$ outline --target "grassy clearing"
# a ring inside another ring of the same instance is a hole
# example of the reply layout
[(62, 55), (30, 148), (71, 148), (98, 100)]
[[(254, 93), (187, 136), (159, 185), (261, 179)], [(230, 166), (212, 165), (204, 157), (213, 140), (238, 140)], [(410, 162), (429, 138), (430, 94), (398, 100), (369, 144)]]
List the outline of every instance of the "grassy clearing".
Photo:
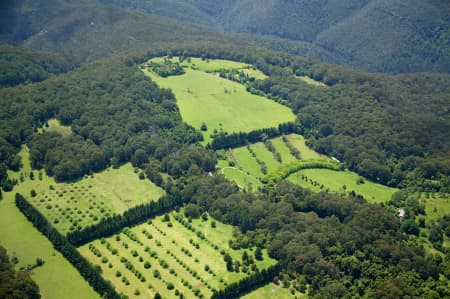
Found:
[[(206, 72), (214, 73), (224, 69), (229, 70), (241, 70), (250, 77), (257, 79), (264, 79), (268, 77), (259, 70), (253, 67), (252, 65), (240, 62), (218, 59), (203, 59), (195, 57), (191, 57), (184, 60), (181, 64), (181, 66), (201, 71)], [(164, 57), (158, 57), (150, 60), (154, 62), (160, 63), (164, 62)], [(179, 57), (173, 57), (170, 61), (174, 62), (179, 62)]]
[(47, 121), (48, 126), (41, 127), (38, 131), (39, 133), (48, 132), (56, 132), (62, 135), (63, 136), (67, 136), (71, 135), (72, 131), (70, 126), (65, 126), (60, 124), (59, 120), (55, 119), (51, 119)]
[[(214, 72), (218, 71), (222, 69), (234, 70), (247, 69), (251, 68), (251, 65), (245, 63), (219, 59), (206, 59), (202, 60), (201, 58), (191, 57), (193, 58), (185, 59), (181, 64), (182, 66), (193, 67), (201, 71), (206, 72)], [(179, 60), (175, 58), (175, 61)]]
[[(56, 183), (53, 178), (47, 176), (44, 171), (33, 171), (34, 180), (30, 180), (31, 167), (30, 166), (28, 149), (24, 148), (21, 152), (23, 166), (20, 172), (9, 172), (9, 175), (19, 181), (19, 186), (23, 195), (44, 214), (47, 219), (63, 234), (75, 229), (80, 229), (88, 225), (99, 222), (103, 218), (117, 213), (121, 213), (134, 206), (160, 198), (164, 194), (163, 190), (147, 179), (140, 180), (129, 162), (118, 169), (108, 169), (102, 172), (73, 183)], [(31, 197), (31, 190), (36, 191), (36, 196)]]
[(277, 137), (279, 138), (272, 139), (271, 141), (277, 152), (280, 153), (281, 159), (282, 159), (282, 163), (288, 163), (293, 162), (297, 160), (290, 152), (289, 148), (287, 147), (285, 143), (282, 139), (282, 137)]
[(303, 136), (296, 134), (291, 134), (286, 136), (289, 141), (293, 146), (299, 150), (301, 157), (301, 159), (305, 160), (312, 159), (325, 158), (326, 156), (320, 154), (311, 149), (305, 144), (305, 140)]
[(246, 146), (242, 147), (241, 147), (230, 150), (229, 155), (231, 159), (235, 162), (238, 168), (238, 169), (251, 175), (257, 178), (258, 177), (262, 176), (261, 166), (257, 163), (256, 159), (252, 155)]
[(437, 220), (445, 215), (450, 214), (450, 198), (448, 197), (447, 197), (434, 194), (432, 196), (428, 196), (428, 198), (423, 198), (422, 201), (425, 205), (425, 207), (426, 217), (427, 221), (433, 220)]
[(229, 179), (235, 182), (239, 187), (243, 188), (247, 188), (251, 190), (252, 190), (258, 187), (262, 186), (262, 182), (253, 176), (233, 167), (225, 167), (227, 168), (222, 168), (221, 172)]
[[(60, 253), (55, 251), (49, 240), (33, 227), (33, 226), (16, 207), (14, 203), (14, 197), (16, 192), (29, 196), (30, 190), (37, 185), (44, 185), (45, 182), (37, 180), (32, 181), (27, 177), (16, 187), (13, 192), (4, 193), (4, 198), (0, 202), (0, 244), (6, 248), (10, 256), (15, 255), (19, 261), (16, 268), (25, 267), (29, 264), (34, 264), (37, 258), (41, 258), (45, 261), (44, 265), (33, 270), (31, 277), (39, 286), (42, 297), (48, 299), (71, 298), (75, 299), (80, 298), (100, 298), (98, 294), (93, 290), (77, 271)], [(22, 171), (29, 173), (28, 151), (25, 147), (21, 152), (22, 160), (24, 164)], [(18, 172), (12, 175), (19, 177)]]
[[(250, 65), (245, 63), (227, 60), (217, 59), (203, 59), (196, 57), (190, 57), (182, 61), (181, 66), (189, 68), (193, 68), (200, 71), (207, 72), (216, 72), (222, 69), (234, 70), (247, 69), (253, 67)], [(174, 63), (179, 62), (179, 58), (180, 57), (176, 56), (170, 59), (166, 57), (158, 57), (150, 59), (152, 62), (161, 63), (166, 59)]]
[(274, 127), (281, 123), (295, 120), (295, 116), (290, 109), (266, 98), (248, 93), (243, 85), (221, 78), (214, 74), (207, 73), (203, 71), (187, 68), (184, 75), (163, 78), (145, 69), (142, 71), (160, 86), (166, 88), (170, 88), (175, 93), (183, 120), (194, 127), (199, 129), (204, 122), (207, 126), (207, 130), (203, 134), (205, 138), (205, 143), (211, 140), (210, 136), (215, 132), (223, 131), (230, 132), (246, 132), (267, 127)]
[[(222, 173), (230, 179), (235, 181), (240, 187), (248, 187), (251, 182), (251, 188), (255, 188), (262, 185), (260, 180), (264, 175), (261, 166), (257, 161), (258, 160), (262, 162), (266, 165), (268, 174), (278, 168), (281, 164), (275, 159), (273, 154), (265, 146), (261, 141), (260, 143), (251, 144), (250, 148), (255, 154), (255, 156), (250, 152), (247, 146), (231, 149), (227, 153), (228, 160), (223, 162), (223, 165), (218, 165), (218, 168), (229, 167), (228, 162), (233, 161), (237, 169), (235, 170), (228, 169)], [(301, 154), (302, 159), (312, 159), (323, 158), (326, 156), (320, 155), (307, 147), (304, 140), (303, 136), (295, 134), (291, 134), (286, 136), (289, 141)], [(271, 141), (275, 149), (280, 155), (282, 159), (282, 164), (294, 162), (298, 160), (291, 153), (285, 142), (282, 140), (282, 136), (277, 138), (271, 139)]]
[[(239, 272), (228, 272), (221, 251), (226, 252), (232, 257), (233, 261), (242, 261), (243, 250), (233, 250), (229, 248), (228, 241), (232, 239), (232, 227), (215, 221), (216, 227), (212, 228), (210, 216), (207, 222), (196, 218), (191, 223), (179, 213), (170, 213), (170, 222), (164, 222), (162, 217), (158, 217), (145, 223), (130, 229), (126, 229), (119, 234), (107, 239), (97, 240), (80, 248), (80, 252), (90, 260), (102, 268), (103, 276), (112, 282), (117, 290), (133, 298), (137, 297), (136, 290), (145, 298), (152, 298), (157, 291), (164, 298), (175, 298), (177, 293), (182, 293), (186, 298), (203, 297), (211, 297), (213, 289), (220, 289), (231, 283), (244, 278), (247, 274), (243, 272), (243, 266), (239, 267)], [(264, 261), (254, 261), (259, 270), (271, 266), (276, 262), (269, 258), (264, 250)], [(253, 251), (247, 250), (248, 255), (253, 256)], [(183, 224), (175, 217), (180, 217)], [(249, 274), (253, 271), (247, 268)]]
[(318, 81), (315, 80), (309, 77), (305, 76), (296, 76), (297, 78), (310, 85), (317, 87), (327, 87), (327, 85), (322, 82)]
[(288, 288), (284, 288), (280, 286), (273, 283), (270, 283), (266, 285), (257, 289), (250, 293), (240, 298), (245, 299), (286, 299), (290, 298), (294, 299), (299, 298), (307, 298), (307, 295), (302, 293), (296, 292), (293, 295)]
[(277, 168), (280, 164), (274, 157), (272, 153), (265, 147), (264, 143), (260, 142), (257, 143), (253, 144), (252, 143), (251, 147), (255, 153), (257, 158), (259, 159), (265, 163), (267, 167), (267, 172), (269, 173)]
[(343, 193), (348, 193), (353, 190), (358, 194), (362, 195), (369, 202), (387, 202), (398, 189), (389, 187), (371, 182), (364, 179), (364, 183), (358, 183), (360, 176), (355, 173), (347, 171), (337, 171), (326, 169), (304, 169), (288, 177), (288, 180), (305, 188), (307, 188), (317, 192), (326, 190), (327, 189), (332, 192)]
[(263, 80), (269, 77), (260, 71), (256, 69), (248, 68), (249, 69), (244, 69), (242, 70), (245, 74), (258, 80)]

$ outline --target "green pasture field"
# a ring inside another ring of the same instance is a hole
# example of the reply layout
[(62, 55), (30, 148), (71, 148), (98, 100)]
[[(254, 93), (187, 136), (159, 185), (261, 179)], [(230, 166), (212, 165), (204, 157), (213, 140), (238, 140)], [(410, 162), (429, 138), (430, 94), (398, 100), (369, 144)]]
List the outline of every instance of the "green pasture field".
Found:
[[(52, 177), (48, 177), (44, 171), (33, 171), (34, 180), (30, 180), (31, 169), (28, 149), (24, 147), (21, 153), (23, 166), (20, 172), (9, 172), (10, 177), (19, 180), (19, 187), (25, 186), (21, 191), (26, 198), (43, 213), (46, 218), (63, 234), (75, 229), (79, 229), (98, 222), (104, 217), (123, 212), (132, 207), (140, 204), (159, 199), (165, 192), (148, 179), (140, 180), (129, 162), (117, 169), (110, 168), (100, 173), (93, 174), (73, 183), (57, 183)], [(37, 196), (31, 197), (31, 190), (35, 190)], [(21, 177), (26, 180), (21, 183)]]
[(235, 182), (241, 188), (247, 188), (251, 190), (258, 187), (262, 186), (262, 185), (261, 181), (256, 178), (255, 177), (244, 172), (234, 167), (226, 167), (221, 169), (221, 173), (223, 174), (229, 179)]
[[(385, 202), (391, 199), (392, 194), (399, 190), (398, 189), (389, 187), (369, 181), (364, 178), (364, 183), (356, 184), (360, 177), (358, 174), (348, 171), (337, 171), (326, 169), (304, 169), (288, 177), (288, 180), (305, 188), (307, 188), (317, 192), (326, 190), (327, 189), (332, 192), (343, 193), (348, 193), (353, 190), (358, 194), (362, 195), (368, 202)], [(308, 181), (302, 180), (301, 175), (307, 176)], [(315, 186), (310, 180), (316, 182)], [(322, 184), (324, 187), (320, 188)], [(344, 185), (346, 186), (344, 191)]]
[[(282, 137), (278, 137), (278, 138), (271, 139), (271, 141), (276, 150), (280, 155), (282, 160), (282, 163), (288, 163), (293, 162), (297, 160), (290, 152), (289, 148), (287, 147), (285, 143), (282, 139)], [(300, 148), (297, 149), (300, 151)]]
[(269, 77), (260, 71), (261, 70), (250, 68), (245, 68), (247, 69), (242, 69), (243, 72), (250, 77), (252, 77), (258, 80), (263, 80)]
[(177, 99), (177, 103), (184, 121), (198, 129), (199, 129), (204, 122), (207, 126), (207, 131), (203, 132), (205, 139), (205, 143), (209, 142), (214, 131), (218, 132), (223, 131), (231, 133), (234, 132), (247, 132), (258, 129), (269, 127), (276, 127), (278, 124), (295, 120), (295, 116), (290, 109), (266, 98), (252, 94), (247, 92), (244, 85), (222, 78), (215, 74), (207, 73), (203, 71), (186, 68), (186, 73), (182, 75), (163, 78), (145, 69), (142, 71), (161, 87), (172, 89)]
[(429, 220), (437, 220), (445, 215), (446, 215), (450, 214), (450, 197), (436, 194), (434, 194), (428, 198), (424, 197), (426, 196), (421, 196), (421, 200), (425, 205), (426, 219)]
[(264, 286), (257, 289), (246, 295), (241, 297), (243, 299), (290, 299), (294, 299), (307, 298), (307, 294), (297, 292), (297, 290), (293, 295), (288, 288), (284, 288), (281, 286), (273, 283), (269, 283)]
[(272, 153), (265, 147), (264, 143), (260, 142), (251, 145), (251, 147), (255, 153), (257, 158), (259, 159), (265, 163), (267, 167), (267, 172), (269, 173), (277, 168), (280, 164), (274, 157)]
[[(242, 272), (242, 266), (239, 272), (228, 272), (221, 251), (228, 253), (234, 261), (238, 260), (243, 264), (242, 258), (243, 250), (232, 250), (227, 243), (232, 239), (233, 227), (216, 221), (216, 227), (212, 228), (211, 224), (213, 220), (209, 216), (207, 222), (196, 218), (189, 224), (188, 220), (180, 213), (172, 212), (170, 216), (170, 222), (164, 222), (162, 216), (130, 229), (124, 229), (121, 233), (109, 238), (94, 241), (79, 248), (80, 252), (93, 263), (100, 266), (105, 279), (110, 280), (118, 292), (124, 293), (132, 298), (136, 298), (137, 289), (141, 298), (152, 298), (157, 292), (164, 298), (175, 298), (177, 293), (181, 293), (187, 298), (203, 297), (208, 298), (212, 295), (212, 289), (221, 289), (230, 283), (238, 281), (248, 275), (253, 270), (248, 270), (248, 274)], [(263, 261), (254, 261), (259, 270), (272, 266), (276, 261), (267, 257), (267, 252), (263, 249)], [(175, 217), (180, 217), (185, 224), (181, 224)], [(247, 250), (248, 255), (253, 256), (253, 250)], [(191, 229), (187, 229), (186, 225), (191, 225)], [(173, 289), (168, 286), (173, 284)]]
[(63, 136), (67, 136), (71, 135), (72, 131), (70, 126), (65, 126), (60, 124), (59, 120), (55, 119), (51, 119), (46, 123), (48, 123), (48, 127), (44, 127), (39, 129), (39, 133), (48, 132), (56, 132), (62, 135)]
[(327, 87), (327, 85), (322, 82), (315, 80), (307, 76), (295, 76), (299, 79), (310, 85), (317, 87)]
[(241, 171), (246, 172), (251, 175), (257, 178), (263, 175), (261, 170), (261, 166), (259, 165), (246, 146), (232, 149), (228, 152), (229, 157), (236, 163), (236, 165)]
[[(280, 164), (274, 157), (272, 153), (268, 151), (264, 144), (260, 142), (250, 145), (251, 149), (255, 152), (256, 158), (252, 156), (252, 155), (246, 146), (231, 149), (226, 153), (227, 155), (228, 161), (233, 161), (235, 164), (235, 170), (232, 170), (226, 162), (224, 165), (218, 165), (219, 170), (220, 169), (227, 166), (227, 170), (221, 172), (228, 178), (235, 181), (240, 187), (248, 187), (250, 182), (253, 188), (263, 185), (259, 179), (264, 176), (260, 166), (255, 159), (257, 158), (266, 163), (268, 173), (276, 169)], [(315, 152), (307, 147), (303, 136), (295, 134), (290, 134), (285, 136), (290, 142), (301, 154), (302, 159), (314, 159), (327, 157)], [(290, 152), (281, 136), (273, 139), (270, 139), (277, 152), (279, 152), (281, 156), (283, 164), (293, 162), (297, 160)]]
[[(29, 198), (30, 190), (38, 185), (42, 186), (47, 182), (40, 181), (36, 178), (33, 182), (28, 176), (11, 192), (3, 192), (3, 200), (0, 200), (0, 244), (6, 248), (10, 257), (16, 256), (18, 259), (17, 269), (31, 265), (35, 263), (37, 258), (43, 259), (45, 263), (42, 267), (35, 268), (31, 273), (31, 277), (38, 285), (43, 299), (55, 299), (66, 298), (70, 299), (87, 298), (101, 298), (81, 276), (78, 272), (59, 252), (55, 251), (52, 245), (48, 239), (38, 231), (34, 227), (16, 207), (14, 201), (15, 193), (17, 192), (22, 194)], [(30, 169), (28, 149), (24, 147), (20, 153), (24, 166), (21, 171), (29, 173)], [(11, 177), (19, 177), (19, 173), (14, 173), (10, 172)]]
[[(203, 59), (196, 57), (190, 57), (183, 60), (180, 66), (187, 67), (193, 67), (198, 70), (205, 72), (216, 72), (222, 69), (234, 70), (247, 69), (253, 67), (250, 65), (245, 63), (227, 60), (219, 59)], [(160, 57), (152, 58), (151, 61), (158, 63), (163, 63), (165, 59), (167, 59), (174, 63), (179, 62), (179, 57), (175, 56), (170, 59), (166, 57)]]
[[(200, 58), (192, 57), (184, 60), (181, 64), (183, 66), (192, 67), (196, 68), (201, 71), (206, 72), (216, 72), (222, 69), (235, 70), (248, 69), (252, 67), (251, 65), (245, 63), (227, 60), (219, 59), (207, 59), (203, 60)], [(172, 60), (177, 61), (178, 59)]]
[(293, 146), (299, 150), (301, 159), (303, 160), (314, 159), (322, 158), (326, 158), (326, 156), (322, 155), (311, 149), (305, 144), (305, 140), (303, 136), (302, 135), (294, 134), (289, 134), (291, 135), (286, 135), (287, 138)]

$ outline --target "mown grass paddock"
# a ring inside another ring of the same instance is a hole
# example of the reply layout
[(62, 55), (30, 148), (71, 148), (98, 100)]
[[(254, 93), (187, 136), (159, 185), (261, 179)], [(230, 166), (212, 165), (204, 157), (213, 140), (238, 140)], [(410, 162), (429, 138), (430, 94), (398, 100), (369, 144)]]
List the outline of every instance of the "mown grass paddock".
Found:
[[(205, 144), (211, 140), (210, 136), (216, 132), (245, 132), (268, 127), (275, 127), (279, 124), (295, 120), (295, 116), (289, 108), (264, 97), (255, 95), (247, 92), (245, 86), (239, 83), (223, 78), (212, 72), (221, 69), (248, 68), (248, 65), (236, 62), (220, 60), (211, 60), (208, 62), (192, 58), (195, 63), (196, 68), (186, 67), (183, 75), (162, 78), (146, 68), (142, 71), (161, 87), (173, 89), (181, 114), (184, 121), (198, 129), (205, 123), (208, 129), (203, 132)], [(156, 58), (151, 60), (160, 62), (161, 58)]]
[[(303, 136), (296, 134), (291, 134), (269, 140), (281, 159), (281, 163), (276, 159), (274, 153), (268, 150), (267, 146), (261, 142), (233, 149), (226, 151), (226, 161), (223, 161), (220, 166), (222, 173), (230, 179), (235, 181), (240, 187), (254, 189), (262, 185), (261, 181), (268, 174), (277, 170), (278, 166), (295, 163), (297, 161), (325, 161), (333, 162), (332, 159), (318, 153), (308, 147)], [(324, 191), (347, 194), (352, 191), (363, 196), (370, 202), (387, 202), (398, 189), (389, 187), (375, 183), (361, 177), (353, 172), (318, 168), (316, 169), (303, 169), (290, 175), (287, 179), (292, 182), (310, 190), (317, 192)], [(297, 151), (297, 156), (293, 155), (292, 148)]]
[(392, 194), (399, 190), (369, 181), (360, 177), (360, 176), (353, 172), (347, 171), (338, 171), (326, 169), (305, 169), (289, 176), (288, 180), (305, 188), (315, 191), (327, 191), (347, 194), (353, 190), (358, 194), (362, 195), (368, 202), (385, 202), (391, 199)]
[(289, 288), (284, 288), (281, 284), (279, 285), (275, 284), (271, 282), (262, 287), (259, 288), (246, 295), (241, 297), (243, 299), (304, 299), (308, 297), (306, 294), (295, 291), (292, 293)]

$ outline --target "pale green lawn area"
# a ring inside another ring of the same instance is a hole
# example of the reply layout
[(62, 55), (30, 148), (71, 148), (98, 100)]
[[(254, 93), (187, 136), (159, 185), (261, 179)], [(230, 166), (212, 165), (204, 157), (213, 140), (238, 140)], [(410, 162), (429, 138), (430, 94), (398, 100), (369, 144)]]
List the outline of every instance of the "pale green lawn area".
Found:
[[(23, 168), (20, 172), (9, 172), (10, 176), (19, 180), (21, 172), (26, 181), (19, 183), (24, 196), (43, 213), (46, 218), (61, 232), (65, 234), (76, 227), (81, 228), (99, 222), (102, 217), (106, 217), (123, 212), (134, 206), (158, 199), (164, 194), (163, 190), (147, 179), (139, 180), (138, 174), (134, 173), (133, 167), (128, 163), (117, 169), (110, 168), (104, 171), (82, 179), (74, 183), (57, 183), (42, 170), (42, 180), (39, 179), (38, 171), (33, 171), (35, 179), (33, 181), (28, 178), (31, 170), (28, 150), (25, 146), (21, 152)], [(33, 189), (37, 192), (37, 197), (31, 197), (29, 192)]]
[(248, 69), (244, 69), (242, 70), (245, 74), (258, 80), (263, 80), (269, 77), (260, 71), (261, 70), (249, 68)]
[(318, 153), (311, 149), (305, 144), (305, 140), (303, 136), (301, 135), (295, 134), (291, 134), (286, 136), (293, 146), (299, 150), (301, 159), (304, 160), (312, 159), (325, 158), (325, 156)]
[[(353, 190), (358, 194), (362, 195), (368, 202), (385, 202), (391, 199), (392, 194), (399, 190), (398, 189), (371, 182), (365, 179), (363, 184), (357, 184), (357, 180), (360, 178), (358, 174), (348, 171), (337, 171), (326, 169), (304, 169), (288, 177), (288, 180), (303, 187), (316, 191), (321, 191), (320, 186), (322, 183), (324, 186), (323, 191), (328, 188), (331, 192), (344, 193), (348, 193)], [(302, 174), (308, 176), (308, 183), (300, 178)], [(319, 183), (318, 187), (311, 184), (309, 180), (312, 180)], [(344, 191), (343, 185), (346, 185), (346, 190)]]
[[(228, 242), (232, 237), (232, 227), (216, 221), (216, 228), (211, 228), (211, 219), (205, 222), (201, 220), (193, 220), (192, 224), (197, 231), (202, 231), (206, 236), (206, 240), (202, 240), (193, 232), (186, 228), (173, 218), (174, 213), (171, 213), (171, 219), (172, 227), (168, 227), (167, 223), (162, 221), (162, 217), (158, 217), (150, 223), (141, 224), (131, 229), (143, 245), (130, 239), (124, 233), (120, 233), (120, 241), (117, 241), (115, 236), (106, 239), (104, 245), (99, 239), (91, 243), (102, 252), (102, 257), (107, 256), (108, 263), (102, 263), (101, 258), (94, 255), (89, 249), (88, 244), (83, 246), (79, 249), (81, 253), (94, 263), (100, 265), (103, 271), (103, 275), (106, 279), (111, 280), (117, 290), (133, 298), (135, 289), (139, 289), (143, 298), (152, 298), (157, 291), (165, 298), (173, 298), (175, 290), (167, 290), (166, 282), (172, 282), (174, 286), (188, 298), (194, 298), (193, 290), (197, 289), (208, 298), (212, 295), (212, 288), (220, 289), (225, 287), (225, 283), (235, 282), (245, 277), (245, 273), (228, 272), (221, 254), (220, 249), (224, 249), (235, 259), (241, 259), (243, 250), (233, 250), (228, 247)], [(146, 282), (139, 281), (120, 261), (121, 256), (127, 259), (146, 277)], [(264, 261), (257, 261), (258, 268), (262, 269), (274, 264), (275, 260), (268, 258), (267, 252), (263, 249)], [(115, 272), (119, 271), (130, 281), (130, 285), (126, 286), (121, 279), (116, 277)], [(114, 256), (107, 249), (107, 243), (118, 251), (118, 255)], [(154, 279), (153, 272), (156, 268), (161, 274), (161, 279)], [(144, 269), (143, 264), (146, 260), (151, 263), (151, 269)], [(192, 290), (182, 284), (182, 279), (186, 280), (192, 286)], [(205, 264), (210, 267), (214, 275), (205, 271)], [(151, 240), (143, 233), (144, 229), (153, 236)], [(181, 249), (187, 249), (193, 256), (188, 256)], [(168, 263), (168, 267), (164, 268), (161, 264), (162, 260)], [(150, 252), (157, 252), (157, 258), (151, 257)], [(132, 256), (133, 249), (139, 253), (137, 257)], [(199, 250), (189, 240), (199, 244)], [(150, 248), (149, 252), (145, 252), (146, 245)], [(128, 245), (128, 250), (123, 246), (124, 242)], [(193, 271), (197, 273), (197, 278), (192, 275)], [(214, 244), (218, 245), (219, 249), (214, 249)], [(112, 263), (112, 268), (109, 268), (108, 262)], [(182, 267), (181, 261), (186, 265)], [(153, 288), (148, 288), (150, 283)], [(139, 257), (143, 258), (141, 263)], [(248, 249), (249, 254), (253, 253)], [(170, 273), (171, 268), (174, 272)]]
[(267, 167), (267, 173), (269, 173), (273, 171), (278, 167), (280, 166), (280, 163), (275, 159), (273, 155), (265, 146), (262, 142), (258, 142), (251, 145), (251, 147), (255, 153), (257, 158), (264, 162), (266, 162), (265, 163)]
[[(15, 206), (14, 199), (15, 193), (17, 192), (29, 197), (29, 193), (32, 187), (37, 189), (47, 184), (46, 182), (36, 180), (32, 181), (27, 177), (24, 181), (14, 188), (13, 192), (8, 192), (3, 194), (3, 200), (0, 201), (0, 244), (6, 248), (9, 256), (16, 255), (19, 261), (17, 268), (30, 264), (34, 264), (37, 258), (42, 258), (45, 262), (44, 266), (34, 269), (31, 277), (38, 285), (43, 299), (78, 298), (101, 298), (81, 276), (75, 268), (58, 252), (54, 250), (52, 245), (45, 236), (35, 229), (32, 225)], [(21, 153), (21, 157), (27, 157), (27, 149), (23, 149)], [(23, 170), (29, 173), (29, 162)]]
[(422, 201), (425, 205), (426, 217), (427, 220), (436, 220), (444, 216), (445, 215), (450, 214), (450, 198), (448, 197), (444, 197), (436, 196), (435, 198), (429, 197), (431, 198), (422, 199)]
[(72, 131), (70, 126), (65, 126), (61, 125), (59, 120), (55, 119), (51, 119), (49, 120), (48, 121), (48, 127), (43, 127), (38, 129), (39, 134), (40, 133), (47, 132), (56, 132), (62, 135), (63, 136), (67, 136), (71, 135)]
[(230, 132), (247, 132), (258, 129), (269, 127), (276, 127), (278, 124), (295, 120), (295, 116), (290, 109), (266, 98), (248, 93), (243, 85), (221, 78), (216, 75), (190, 69), (186, 69), (186, 74), (179, 76), (171, 76), (167, 78), (160, 77), (146, 70), (142, 71), (147, 75), (161, 87), (172, 89), (177, 99), (177, 103), (184, 121), (198, 129), (200, 128), (203, 122), (206, 123), (208, 130), (203, 133), (205, 139), (205, 143), (211, 141), (210, 135), (216, 130)]
[[(194, 65), (198, 70), (206, 72), (211, 72), (218, 71), (221, 69), (226, 69), (230, 70), (233, 69), (237, 70), (250, 68), (252, 66), (245, 63), (227, 60), (218, 59), (202, 60), (201, 58), (191, 57), (190, 60), (190, 64), (186, 58), (181, 65), (190, 67)], [(176, 59), (172, 61), (179, 61)]]
[(262, 182), (253, 176), (248, 174), (238, 169), (231, 167), (226, 167), (222, 169), (222, 173), (229, 179), (234, 181), (239, 187), (244, 188), (251, 190), (254, 190), (258, 188), (256, 187), (262, 186)]
[(295, 76), (299, 79), (310, 85), (317, 87), (327, 87), (327, 85), (322, 82), (318, 81), (315, 80), (309, 77), (305, 76)]
[(282, 163), (288, 163), (293, 162), (297, 160), (290, 152), (289, 148), (287, 147), (285, 143), (282, 139), (282, 137), (278, 137), (278, 138), (271, 139), (271, 141), (277, 152), (280, 153), (282, 161)]
[(231, 159), (235, 160), (236, 164), (237, 167), (241, 170), (248, 173), (253, 176), (256, 177), (262, 176), (261, 168), (246, 146), (237, 148), (231, 150), (231, 154), (230, 152), (228, 152)]
[(264, 286), (257, 289), (246, 295), (241, 297), (243, 299), (285, 299), (293, 298), (291, 299), (300, 298), (307, 298), (307, 295), (302, 293), (296, 292), (293, 295), (288, 288), (284, 288), (273, 283), (269, 283)]
[[(222, 69), (227, 69), (231, 70), (232, 69), (237, 70), (251, 68), (251, 65), (245, 63), (227, 60), (217, 59), (207, 59), (203, 60), (197, 57), (191, 57), (188, 59), (187, 57), (180, 65), (184, 67), (189, 67), (189, 68), (193, 66), (197, 69), (204, 72), (213, 72), (218, 71)], [(155, 57), (148, 61), (158, 63), (163, 63), (166, 57)], [(174, 63), (179, 63), (179, 56), (175, 56), (169, 60)]]

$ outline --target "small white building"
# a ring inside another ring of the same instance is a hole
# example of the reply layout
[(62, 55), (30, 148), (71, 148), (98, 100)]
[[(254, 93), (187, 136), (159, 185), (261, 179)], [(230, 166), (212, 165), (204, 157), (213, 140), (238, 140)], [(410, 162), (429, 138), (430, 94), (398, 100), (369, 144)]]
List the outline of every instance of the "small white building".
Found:
[(405, 209), (401, 208), (400, 208), (396, 211), (398, 211), (398, 216), (401, 218), (405, 217), (406, 213)]

